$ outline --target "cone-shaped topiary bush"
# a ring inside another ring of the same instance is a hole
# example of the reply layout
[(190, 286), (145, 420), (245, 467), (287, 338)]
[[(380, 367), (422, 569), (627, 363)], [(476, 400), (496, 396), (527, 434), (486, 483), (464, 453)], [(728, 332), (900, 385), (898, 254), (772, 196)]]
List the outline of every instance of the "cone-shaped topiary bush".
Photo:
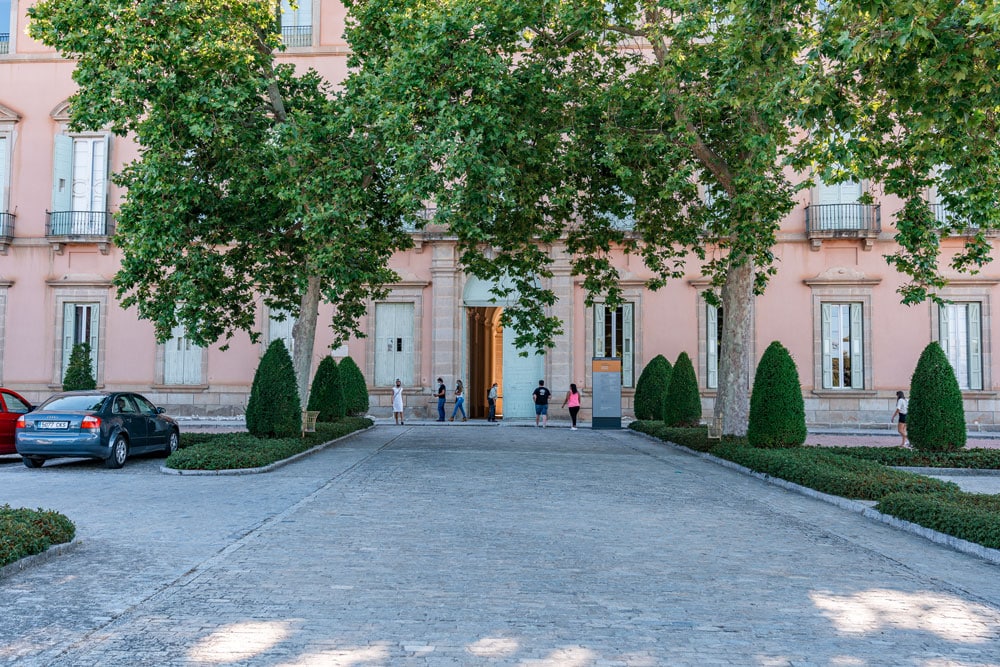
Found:
[(343, 393), (339, 380), (339, 372), (337, 363), (331, 356), (325, 356), (320, 363), (315, 374), (311, 387), (307, 410), (319, 412), (318, 421), (331, 422), (341, 419), (345, 414)]
[(757, 367), (751, 397), (747, 439), (752, 446), (763, 448), (796, 447), (804, 442), (807, 434), (803, 399), (799, 377), (795, 363), (790, 354), (777, 340), (769, 345)]
[(91, 351), (90, 345), (86, 343), (78, 343), (72, 348), (71, 355), (66, 370), (62, 385), (63, 391), (88, 390), (96, 389), (96, 382), (92, 366)]
[(301, 404), (298, 393), (296, 378), (291, 358), (282, 340), (277, 338), (268, 347), (258, 366), (253, 382), (246, 412), (246, 423), (248, 431), (253, 435), (262, 438), (278, 438), (289, 437), (301, 434), (302, 424)]
[(690, 357), (683, 351), (678, 357), (673, 367), (668, 386), (664, 393), (662, 410), (663, 420), (666, 425), (680, 427), (697, 426), (700, 422), (702, 414), (701, 400), (696, 375)]
[(663, 400), (663, 396), (670, 382), (672, 367), (669, 361), (662, 355), (656, 355), (644, 368), (637, 382), (634, 397), (634, 412), (636, 419), (649, 420), (661, 418)]
[(343, 389), (343, 395), (346, 414), (351, 415), (363, 415), (367, 413), (369, 406), (369, 397), (365, 380), (360, 369), (350, 356), (342, 359), (339, 366), (339, 373), (341, 385)]
[(940, 345), (936, 342), (932, 342), (923, 350), (911, 379), (911, 395), (908, 402), (907, 425), (907, 436), (914, 448), (925, 451), (951, 451), (964, 448), (967, 436), (962, 396), (955, 373)]

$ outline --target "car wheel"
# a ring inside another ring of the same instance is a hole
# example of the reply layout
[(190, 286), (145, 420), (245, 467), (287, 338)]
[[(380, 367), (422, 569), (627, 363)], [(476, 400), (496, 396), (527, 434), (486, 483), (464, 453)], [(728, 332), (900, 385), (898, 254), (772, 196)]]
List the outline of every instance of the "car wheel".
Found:
[(166, 445), (164, 452), (166, 456), (170, 456), (170, 455), (178, 450), (179, 446), (179, 434), (176, 432), (171, 432)]
[(122, 436), (118, 434), (113, 441), (109, 457), (105, 461), (106, 468), (118, 469), (123, 466), (128, 455), (128, 445), (126, 439)]
[(44, 458), (28, 457), (22, 457), (23, 462), (26, 467), (34, 469), (39, 468), (44, 464)]

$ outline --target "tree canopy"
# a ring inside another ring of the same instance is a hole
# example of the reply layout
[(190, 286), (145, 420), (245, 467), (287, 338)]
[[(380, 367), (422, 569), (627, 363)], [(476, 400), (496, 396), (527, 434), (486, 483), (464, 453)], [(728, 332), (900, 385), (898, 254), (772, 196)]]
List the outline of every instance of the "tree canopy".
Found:
[(356, 120), (350, 103), (316, 72), (278, 63), (280, 2), (253, 0), (182, 0), (43, 0), (29, 9), (31, 35), (78, 62), (73, 75), (79, 88), (70, 101), (73, 128), (127, 134), (138, 143), (140, 156), (114, 178), (127, 191), (117, 218), (116, 243), (125, 255), (115, 282), (121, 302), (155, 324), (157, 338), (164, 341), (179, 322), (193, 341), (205, 346), (245, 330), (256, 340), (261, 304), (295, 314), (295, 365), (301, 400), (305, 401), (319, 301), (336, 306), (332, 325), (337, 341), (359, 332), (357, 324), (369, 298), (385, 294), (382, 286), (396, 278), (386, 265), (393, 251), (409, 245), (402, 214), (387, 193), (386, 170), (376, 157), (382, 153)]

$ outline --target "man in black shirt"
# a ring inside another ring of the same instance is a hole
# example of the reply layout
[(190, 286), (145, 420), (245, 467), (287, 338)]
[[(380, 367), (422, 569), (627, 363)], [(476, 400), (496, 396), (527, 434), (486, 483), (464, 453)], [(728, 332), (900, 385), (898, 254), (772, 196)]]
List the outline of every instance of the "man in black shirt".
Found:
[(445, 422), (445, 416), (446, 388), (442, 378), (438, 378), (437, 380), (439, 384), (436, 396), (437, 396), (438, 422)]
[(539, 380), (539, 386), (533, 392), (533, 401), (535, 405), (536, 419), (536, 427), (539, 427), (539, 420), (541, 417), (541, 425), (544, 429), (547, 424), (547, 414), (548, 402), (551, 392), (544, 385), (544, 380)]

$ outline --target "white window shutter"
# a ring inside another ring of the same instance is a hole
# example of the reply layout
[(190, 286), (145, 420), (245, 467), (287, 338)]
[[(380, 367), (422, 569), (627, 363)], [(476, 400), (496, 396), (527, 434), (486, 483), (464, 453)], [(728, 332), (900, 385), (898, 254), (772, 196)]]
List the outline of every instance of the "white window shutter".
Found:
[(948, 304), (943, 304), (939, 306), (939, 335), (938, 342), (952, 366), (956, 366), (951, 347), (950, 325), (951, 313), (951, 306)]
[(73, 139), (67, 135), (57, 134), (54, 139), (53, 176), (51, 210), (55, 212), (63, 212), (72, 210), (72, 175), (73, 153)]
[(717, 388), (718, 384), (718, 308), (710, 304), (706, 304), (706, 322), (707, 326), (706, 337), (706, 386), (709, 388)]
[(604, 337), (605, 329), (606, 307), (604, 303), (594, 304), (594, 357), (601, 358), (605, 357), (605, 339)]
[(94, 182), (95, 202), (95, 206), (94, 210), (104, 212), (108, 211), (108, 183), (110, 175), (110, 151), (111, 135), (108, 134), (103, 136), (103, 149), (100, 155), (95, 155), (95, 174), (99, 175), (99, 182)]
[(831, 343), (831, 314), (832, 306), (829, 304), (821, 304), (822, 336), (822, 378), (823, 388), (833, 388)]
[(977, 302), (968, 303), (968, 326), (969, 346), (968, 350), (969, 390), (983, 390), (981, 339), (981, 304)]
[(0, 213), (7, 212), (7, 203), (9, 184), (9, 170), (8, 141), (6, 136), (0, 136)]
[(99, 315), (99, 304), (89, 304), (90, 326), (90, 336), (88, 342), (90, 346), (90, 351), (92, 370), (95, 380), (98, 375), (97, 369), (99, 342), (98, 338), (100, 318)]
[(63, 326), (62, 363), (61, 367), (60, 379), (64, 377), (67, 369), (74, 344), (76, 304), (70, 303), (64, 303)]
[(850, 308), (851, 321), (850, 325), (851, 363), (851, 388), (856, 389), (863, 389), (865, 372), (863, 354), (863, 311), (861, 303), (851, 303)]
[(623, 310), (623, 330), (620, 334), (622, 337), (622, 348), (623, 352), (622, 367), (622, 386), (631, 387), (634, 383), (633, 379), (634, 369), (634, 304), (630, 303), (626, 303), (621, 306)]

